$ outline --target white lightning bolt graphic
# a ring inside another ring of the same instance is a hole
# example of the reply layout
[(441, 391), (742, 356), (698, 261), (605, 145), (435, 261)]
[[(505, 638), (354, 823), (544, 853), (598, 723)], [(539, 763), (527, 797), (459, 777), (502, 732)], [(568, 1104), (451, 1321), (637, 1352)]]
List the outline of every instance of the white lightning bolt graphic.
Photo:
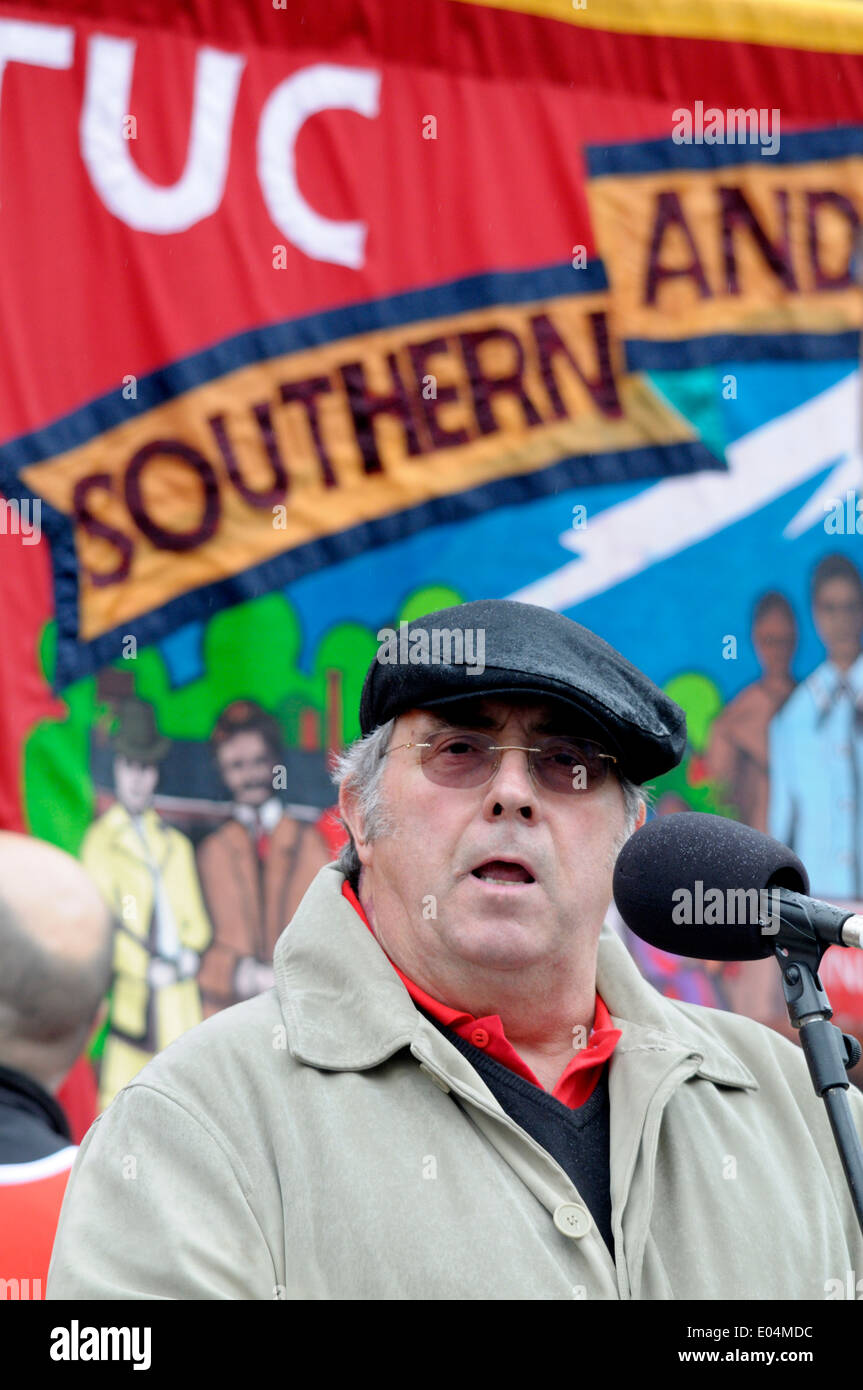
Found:
[(783, 536), (788, 539), (794, 539), (813, 526), (823, 523), (828, 506), (838, 500), (844, 504), (846, 490), (858, 490), (863, 476), (863, 459), (858, 453), (851, 453), (847, 457), (840, 459), (835, 467), (791, 520), (787, 524), (783, 531)]
[(837, 497), (861, 478), (857, 441), (859, 398), (859, 373), (855, 371), (820, 395), (742, 437), (727, 449), (728, 472), (706, 472), (663, 480), (641, 494), (602, 512), (581, 531), (569, 531), (558, 537), (562, 545), (579, 556), (551, 574), (513, 593), (510, 598), (563, 611), (712, 535), (777, 498), (838, 459), (838, 465), (785, 530), (788, 537), (798, 534), (814, 523), (816, 498), (818, 519), (823, 521), (825, 496)]

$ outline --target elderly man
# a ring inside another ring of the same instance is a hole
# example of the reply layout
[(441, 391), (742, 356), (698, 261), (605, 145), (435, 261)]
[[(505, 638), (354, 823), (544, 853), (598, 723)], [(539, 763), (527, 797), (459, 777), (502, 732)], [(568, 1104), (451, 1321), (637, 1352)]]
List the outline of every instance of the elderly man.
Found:
[[(646, 813), (638, 786), (678, 762), (686, 738), (683, 713), (606, 642), (560, 615), (512, 602), (481, 600), (411, 623), (405, 662), (373, 661), (359, 711), (365, 738), (344, 756), (339, 801), (351, 838), (342, 863), (321, 869), (276, 948), (276, 988), (194, 1028), (145, 1069), (91, 1129), (73, 1172), (48, 1283), (52, 1298), (527, 1299), (824, 1298), (827, 1282), (863, 1265), (863, 1246), (827, 1123), (797, 1048), (750, 1020), (665, 1000), (642, 979), (619, 939), (604, 924), (617, 850)], [(451, 660), (425, 661), (431, 633), (482, 629), (486, 656), (482, 673)], [(137, 1181), (124, 1181), (123, 1159), (137, 1158)]]

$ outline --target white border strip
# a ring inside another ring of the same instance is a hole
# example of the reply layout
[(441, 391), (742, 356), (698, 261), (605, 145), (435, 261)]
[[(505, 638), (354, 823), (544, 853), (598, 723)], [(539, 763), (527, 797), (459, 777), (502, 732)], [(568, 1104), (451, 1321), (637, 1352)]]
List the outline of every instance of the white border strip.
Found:
[(78, 1149), (73, 1145), (39, 1159), (24, 1163), (0, 1165), (0, 1186), (8, 1186), (37, 1181), (54, 1176), (71, 1168)]

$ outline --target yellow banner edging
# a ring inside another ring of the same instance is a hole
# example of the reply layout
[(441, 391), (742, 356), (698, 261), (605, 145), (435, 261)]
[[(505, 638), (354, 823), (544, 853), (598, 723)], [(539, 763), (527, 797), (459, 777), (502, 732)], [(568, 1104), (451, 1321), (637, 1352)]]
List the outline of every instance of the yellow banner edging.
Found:
[(593, 29), (625, 33), (744, 42), (823, 52), (863, 53), (863, 4), (858, 0), (584, 0), (581, 9), (571, 0), (455, 0), (455, 3), (479, 5), (530, 14)]

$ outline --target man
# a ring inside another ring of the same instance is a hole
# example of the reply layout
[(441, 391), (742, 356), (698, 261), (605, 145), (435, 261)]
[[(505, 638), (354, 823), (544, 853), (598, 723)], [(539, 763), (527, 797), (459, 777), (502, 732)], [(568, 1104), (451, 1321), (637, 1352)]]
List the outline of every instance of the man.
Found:
[(713, 723), (705, 758), (706, 767), (711, 777), (722, 783), (743, 822), (763, 832), (767, 829), (768, 788), (768, 725), (796, 687), (790, 668), (797, 640), (797, 629), (793, 611), (787, 599), (773, 590), (761, 596), (755, 606), (752, 623), (752, 642), (762, 670), (762, 676), (743, 690), (726, 706)]
[[(713, 722), (704, 761), (709, 775), (720, 783), (742, 822), (765, 833), (767, 826), (769, 790), (768, 771), (768, 730), (770, 722), (796, 687), (791, 667), (797, 640), (797, 625), (791, 605), (782, 593), (768, 590), (755, 604), (752, 621), (752, 641), (763, 675), (736, 695)], [(772, 959), (726, 964), (716, 978), (728, 1006), (793, 1037), (782, 991), (780, 973)]]
[(0, 1298), (42, 1299), (58, 1216), (76, 1149), (56, 1094), (85, 1046), (110, 981), (111, 919), (95, 886), (75, 859), (54, 847), (22, 835), (2, 831), (0, 835)]
[[(362, 739), (341, 761), (340, 806), (351, 835), (342, 863), (320, 871), (275, 950), (276, 989), (205, 1022), (152, 1064), (91, 1130), (72, 1175), (49, 1279), (50, 1298), (533, 1299), (824, 1298), (825, 1281), (863, 1266), (863, 1244), (828, 1126), (799, 1049), (749, 1019), (663, 999), (640, 975), (620, 940), (603, 924), (617, 851), (645, 814), (637, 786), (678, 762), (686, 742), (683, 712), (612, 647), (561, 615), (509, 601), (479, 601), (411, 622), (410, 634), (463, 627), (485, 633), (484, 673), (449, 663), (371, 664), (360, 705)], [(147, 1153), (146, 1180), (124, 1184), (119, 1160), (124, 1152)]]
[(317, 830), (290, 817), (273, 789), (281, 754), (281, 732), (275, 719), (252, 701), (242, 700), (229, 705), (218, 719), (213, 734), (213, 744), (220, 773), (233, 798), (231, 819), (202, 841), (198, 854), (199, 871), (214, 928), (214, 940), (201, 965), (199, 979), (205, 1016), (273, 987), (273, 951), (280, 932), (293, 915), (307, 887), (322, 866), (332, 857)]
[(115, 914), (116, 925), (110, 1025), (102, 1057), (100, 1075), (100, 1103), (103, 1109), (152, 1056), (202, 1019), (201, 1002), (196, 978), (200, 956), (213, 936), (197, 877), (192, 843), (181, 832), (167, 824), (152, 806), (161, 764), (171, 744), (159, 734), (151, 706), (134, 698), (122, 704), (113, 738), (116, 802), (86, 833), (81, 858)]
[(857, 567), (843, 554), (829, 554), (818, 563), (813, 576), (812, 593), (814, 623), (827, 652), (827, 659), (801, 684), (771, 722), (769, 740), (770, 805), (768, 822), (770, 834), (791, 846), (807, 866), (814, 893), (832, 899), (863, 901), (863, 657), (860, 640), (863, 633), (863, 580)]

